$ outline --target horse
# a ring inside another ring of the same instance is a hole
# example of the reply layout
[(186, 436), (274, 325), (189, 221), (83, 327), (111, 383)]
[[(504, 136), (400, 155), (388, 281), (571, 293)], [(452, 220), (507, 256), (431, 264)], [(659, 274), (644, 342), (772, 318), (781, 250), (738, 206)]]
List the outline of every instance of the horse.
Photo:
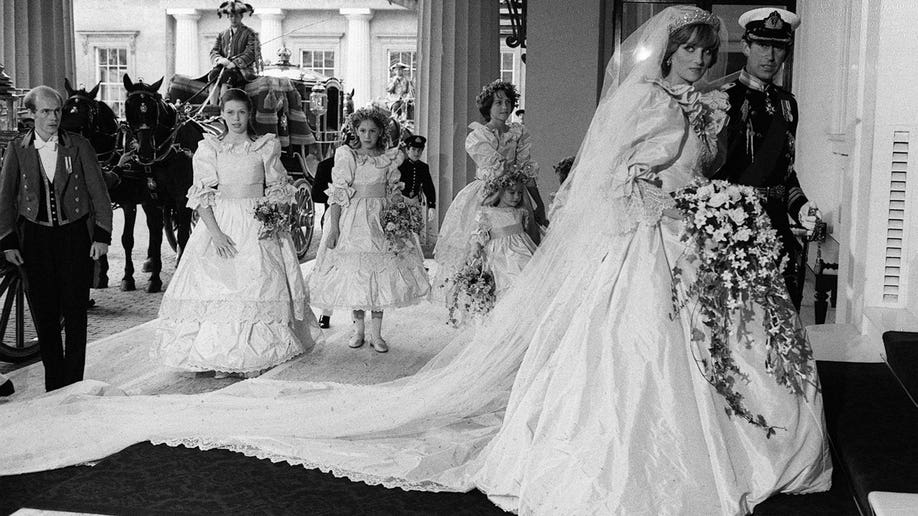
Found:
[[(119, 167), (145, 179), (147, 200), (141, 203), (145, 213), (150, 236), (150, 243), (144, 269), (151, 274), (146, 292), (159, 292), (163, 286), (160, 274), (162, 267), (161, 252), (164, 222), (167, 218), (174, 227), (177, 241), (176, 250), (180, 260), (191, 231), (192, 211), (185, 207), (187, 200), (186, 194), (193, 181), (192, 156), (206, 131), (198, 122), (178, 111), (174, 105), (165, 101), (158, 91), (163, 82), (163, 78), (149, 85), (141, 81), (134, 83), (126, 73), (122, 79), (127, 95), (125, 103), (124, 146), (126, 150)], [(126, 246), (126, 274), (133, 271), (130, 249)], [(134, 221), (126, 217), (125, 226), (133, 228)]]
[[(62, 107), (61, 128), (81, 135), (87, 139), (95, 150), (110, 194), (114, 198), (121, 189), (119, 177), (111, 171), (111, 167), (117, 160), (119, 153), (117, 146), (119, 138), (120, 126), (117, 116), (107, 104), (96, 99), (101, 83), (97, 84), (92, 90), (88, 91), (84, 88), (75, 91), (68, 78), (64, 78), (65, 89), (68, 95)], [(102, 256), (98, 261), (98, 277), (93, 280), (94, 287), (103, 288), (107, 287), (108, 279), (107, 275), (108, 267), (107, 256)]]

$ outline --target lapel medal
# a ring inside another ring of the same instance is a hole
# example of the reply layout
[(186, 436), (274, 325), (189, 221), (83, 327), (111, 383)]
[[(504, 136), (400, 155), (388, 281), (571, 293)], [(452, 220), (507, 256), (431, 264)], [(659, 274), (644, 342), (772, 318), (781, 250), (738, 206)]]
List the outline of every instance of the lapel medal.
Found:
[(781, 101), (782, 110), (784, 117), (787, 122), (793, 122), (793, 113), (791, 107), (790, 101), (785, 99)]

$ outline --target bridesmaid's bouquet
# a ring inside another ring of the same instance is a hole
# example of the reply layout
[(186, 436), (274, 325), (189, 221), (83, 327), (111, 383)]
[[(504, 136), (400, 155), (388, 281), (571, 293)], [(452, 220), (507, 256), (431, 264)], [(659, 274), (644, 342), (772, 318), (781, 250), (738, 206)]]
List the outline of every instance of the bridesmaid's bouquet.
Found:
[(394, 195), (390, 200), (381, 217), (381, 222), (389, 250), (398, 255), (412, 238), (421, 231), (422, 225), (421, 211), (419, 207), (406, 201), (401, 195)]
[[(742, 394), (734, 389), (737, 380), (745, 381), (746, 377), (734, 359), (731, 341), (747, 346), (758, 344), (750, 335), (751, 324), (763, 324), (766, 337), (766, 371), (796, 396), (805, 396), (808, 385), (816, 385), (816, 374), (811, 351), (802, 329), (796, 322), (797, 315), (785, 286), (783, 273), (786, 257), (782, 257), (780, 241), (765, 212), (754, 188), (700, 178), (674, 194), (675, 206), (683, 212), (684, 225), (681, 240), (687, 243), (686, 259), (696, 265), (693, 277), (677, 265), (672, 269), (675, 316), (689, 305), (699, 324), (692, 328), (692, 340), (708, 350), (709, 357), (699, 361), (707, 379), (727, 401), (726, 414), (739, 416), (764, 429), (769, 438), (777, 427), (769, 425), (761, 414), (754, 415), (745, 407)], [(764, 314), (756, 313), (756, 305), (764, 309)]]
[(261, 222), (262, 226), (259, 232), (259, 239), (265, 239), (278, 238), (283, 235), (289, 234), (296, 218), (296, 212), (295, 205), (288, 202), (270, 199), (266, 198), (258, 201), (255, 207), (254, 214), (255, 219)]
[(483, 250), (479, 247), (466, 262), (452, 277), (447, 280), (447, 297), (449, 316), (449, 323), (454, 326), (458, 326), (467, 319), (481, 318), (489, 313), (496, 303), (496, 284), (492, 274), (485, 265)]

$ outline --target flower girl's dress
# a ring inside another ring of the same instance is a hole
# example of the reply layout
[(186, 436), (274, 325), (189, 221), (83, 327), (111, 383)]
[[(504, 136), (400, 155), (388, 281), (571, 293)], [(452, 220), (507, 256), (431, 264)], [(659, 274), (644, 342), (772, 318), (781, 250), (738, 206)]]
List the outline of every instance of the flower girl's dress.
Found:
[(381, 223), (381, 217), (388, 201), (387, 196), (399, 183), (400, 154), (396, 148), (375, 157), (358, 154), (346, 145), (336, 150), (331, 184), (327, 190), (329, 203), (341, 206), (338, 241), (334, 249), (328, 249), (326, 243), (329, 232), (324, 234), (320, 243), (314, 270), (309, 280), (313, 306), (325, 309), (338, 308), (380, 311), (384, 309), (415, 304), (429, 293), (429, 281), (417, 239), (410, 241), (397, 253), (390, 250)]
[(500, 298), (502, 293), (511, 287), (536, 250), (536, 246), (525, 231), (524, 222), (525, 208), (481, 207), (476, 218), (478, 226), (475, 236), (483, 244), (487, 267), (493, 275), (496, 286), (496, 298)]

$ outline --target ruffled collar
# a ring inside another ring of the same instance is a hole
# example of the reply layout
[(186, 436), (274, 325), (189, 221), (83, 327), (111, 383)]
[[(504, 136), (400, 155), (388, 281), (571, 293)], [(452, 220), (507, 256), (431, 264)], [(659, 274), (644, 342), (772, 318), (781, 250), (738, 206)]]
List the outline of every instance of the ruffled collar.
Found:
[(216, 136), (207, 134), (203, 138), (208, 141), (217, 149), (224, 152), (250, 152), (259, 150), (269, 142), (274, 140), (276, 136), (270, 132), (259, 137), (254, 140), (248, 139), (241, 142), (233, 143), (228, 142)]
[(694, 132), (704, 144), (705, 155), (703, 160), (712, 162), (717, 150), (717, 137), (727, 122), (729, 105), (728, 95), (723, 91), (717, 89), (702, 93), (695, 89), (693, 85), (687, 84), (673, 85), (663, 79), (655, 78), (647, 81), (660, 87), (676, 101), (685, 114), (688, 121)]
[(467, 127), (473, 131), (483, 132), (494, 135), (494, 137), (500, 141), (506, 141), (512, 139), (519, 139), (522, 133), (523, 126), (517, 122), (509, 123), (506, 132), (500, 133), (499, 131), (479, 122), (473, 122)]
[(355, 161), (358, 165), (362, 165), (368, 162), (372, 162), (376, 167), (383, 168), (398, 160), (400, 152), (398, 147), (393, 147), (376, 156), (371, 156), (367, 154), (358, 153), (355, 149), (348, 147), (354, 157)]
[(693, 85), (685, 84), (673, 85), (662, 79), (648, 79), (648, 81), (659, 86), (671, 96), (685, 113), (691, 125), (696, 132), (700, 132), (718, 134), (725, 124), (727, 119), (727, 112), (729, 105), (728, 95), (724, 92), (717, 89), (702, 93), (695, 89)]

